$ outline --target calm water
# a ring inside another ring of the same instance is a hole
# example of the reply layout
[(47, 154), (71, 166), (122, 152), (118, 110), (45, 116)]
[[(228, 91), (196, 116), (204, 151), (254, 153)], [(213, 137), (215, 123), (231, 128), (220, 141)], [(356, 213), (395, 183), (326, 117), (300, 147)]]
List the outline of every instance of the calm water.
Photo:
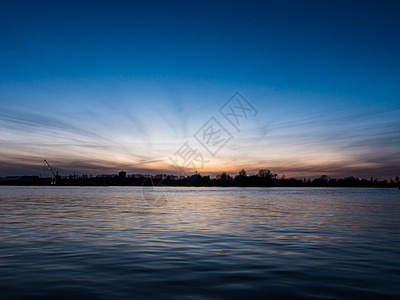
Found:
[(103, 299), (124, 298), (219, 299), (223, 298), (270, 299), (286, 297), (325, 299), (350, 298), (400, 298), (400, 191), (395, 189), (287, 188), (179, 188), (101, 187), (2, 187), (0, 192), (0, 298), (84, 298)]

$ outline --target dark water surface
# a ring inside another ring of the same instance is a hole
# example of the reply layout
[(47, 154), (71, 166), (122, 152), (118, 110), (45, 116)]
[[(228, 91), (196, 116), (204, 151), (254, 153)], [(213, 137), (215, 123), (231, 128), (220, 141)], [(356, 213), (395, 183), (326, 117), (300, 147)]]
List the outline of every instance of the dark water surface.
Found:
[(224, 299), (241, 298), (253, 299), (296, 298), (333, 299), (400, 298), (400, 191), (395, 189), (317, 188), (210, 188), (72, 187), (4, 187), (0, 189), (0, 299), (25, 298), (50, 299), (88, 298), (93, 299), (135, 299), (139, 298), (176, 299)]

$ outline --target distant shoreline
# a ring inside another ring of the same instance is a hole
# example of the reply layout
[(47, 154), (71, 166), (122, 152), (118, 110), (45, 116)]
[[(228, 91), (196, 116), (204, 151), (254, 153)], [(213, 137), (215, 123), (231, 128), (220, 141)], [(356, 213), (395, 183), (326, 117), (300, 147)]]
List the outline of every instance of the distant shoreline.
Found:
[(221, 188), (237, 188), (235, 187), (244, 188), (278, 188), (276, 187), (285, 188), (362, 188), (369, 189), (367, 188), (376, 189), (400, 189), (399, 187), (386, 186), (198, 186), (190, 185), (162, 186), (158, 185), (158, 186), (134, 185), (31, 185), (27, 184), (27, 185), (20, 184), (16, 185), (12, 185), (0, 184), (0, 187), (105, 187), (103, 188), (110, 187), (134, 187), (138, 188), (149, 187), (154, 187), (158, 188), (167, 187), (189, 187), (198, 188), (205, 187), (214, 188), (212, 187)]
[(197, 187), (344, 187), (387, 188), (399, 188), (400, 184), (398, 180), (394, 181), (371, 179), (369, 180), (352, 177), (342, 178), (331, 178), (324, 175), (318, 178), (312, 179), (279, 178), (276, 176), (259, 176), (255, 175), (249, 176), (239, 175), (234, 178), (226, 174), (216, 178), (212, 178), (198, 174), (184, 177), (185, 176), (161, 175), (162, 174), (153, 176), (149, 175), (121, 176), (116, 175), (104, 177), (100, 176), (96, 177), (74, 176), (50, 178), (42, 178), (38, 176), (20, 176), (0, 178), (0, 186), (99, 186), (156, 186)]

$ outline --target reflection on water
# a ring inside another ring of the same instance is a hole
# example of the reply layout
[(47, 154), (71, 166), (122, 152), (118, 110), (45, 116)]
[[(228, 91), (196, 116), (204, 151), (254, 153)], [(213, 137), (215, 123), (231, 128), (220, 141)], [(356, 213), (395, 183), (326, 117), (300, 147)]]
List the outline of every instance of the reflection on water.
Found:
[(98, 299), (125, 298), (217, 299), (226, 298), (280, 298), (285, 297), (334, 299), (339, 298), (399, 298), (400, 291), (400, 192), (394, 189), (256, 188), (81, 187), (0, 187), (0, 290), (2, 299), (17, 298), (64, 298), (81, 297)]

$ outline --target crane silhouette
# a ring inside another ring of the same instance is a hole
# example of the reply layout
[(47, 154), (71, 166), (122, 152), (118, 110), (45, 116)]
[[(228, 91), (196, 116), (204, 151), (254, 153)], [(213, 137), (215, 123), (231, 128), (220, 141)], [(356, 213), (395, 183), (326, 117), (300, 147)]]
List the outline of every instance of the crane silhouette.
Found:
[(58, 171), (55, 172), (54, 170), (47, 161), (48, 160), (44, 159), (44, 162), (46, 166), (52, 173), (54, 177), (54, 178), (51, 184), (56, 184), (57, 178), (59, 177), (58, 172)]

